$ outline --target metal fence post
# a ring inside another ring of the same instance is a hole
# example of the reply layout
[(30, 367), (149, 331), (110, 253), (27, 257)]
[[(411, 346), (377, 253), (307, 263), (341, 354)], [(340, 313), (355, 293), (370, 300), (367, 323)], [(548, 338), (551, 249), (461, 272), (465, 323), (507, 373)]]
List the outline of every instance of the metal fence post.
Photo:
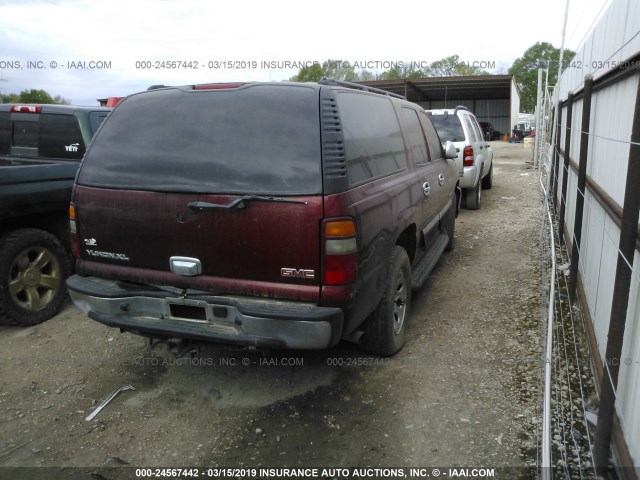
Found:
[(584, 207), (586, 191), (586, 184), (589, 140), (591, 107), (591, 103), (593, 87), (593, 77), (589, 75), (585, 77), (583, 93), (581, 133), (580, 142), (580, 151), (578, 173), (578, 180), (576, 196), (575, 211), (573, 233), (573, 242), (571, 252), (571, 262), (568, 292), (571, 302), (575, 302), (581, 243), (581, 238), (583, 223)]
[(630, 265), (633, 267), (637, 234), (638, 219), (640, 212), (640, 191), (638, 187), (640, 179), (640, 79), (636, 95), (627, 174), (615, 281), (607, 343), (604, 372), (601, 380), (599, 409), (595, 441), (594, 461), (598, 470), (605, 471), (607, 467), (616, 400), (615, 393), (618, 383), (618, 377), (629, 301), (632, 272)]
[(534, 150), (533, 165), (537, 167), (539, 159), (538, 158), (540, 141), (541, 137), (541, 129), (543, 113), (542, 108), (542, 75), (543, 69), (539, 67), (538, 72), (538, 82), (537, 97), (536, 108), (535, 131), (535, 139)]
[(553, 186), (553, 193), (552, 202), (554, 209), (557, 204), (558, 179), (559, 173), (559, 156), (562, 120), (562, 115), (563, 107), (562, 103), (558, 103), (555, 115), (557, 115), (557, 120), (555, 138), (554, 152), (552, 157), (553, 161), (552, 170), (552, 177), (551, 182)]
[(565, 243), (564, 238), (565, 215), (566, 207), (566, 199), (570, 159), (571, 135), (572, 131), (571, 130), (574, 92), (570, 92), (568, 96), (567, 105), (567, 118), (565, 128), (565, 144), (563, 162), (564, 171), (563, 172), (562, 187), (560, 200), (559, 231), (559, 245), (563, 247)]

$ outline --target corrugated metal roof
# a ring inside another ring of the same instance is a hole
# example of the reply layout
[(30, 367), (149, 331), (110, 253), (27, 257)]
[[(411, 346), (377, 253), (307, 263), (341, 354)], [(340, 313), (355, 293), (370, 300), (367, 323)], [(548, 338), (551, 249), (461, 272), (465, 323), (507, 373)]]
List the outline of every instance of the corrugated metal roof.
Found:
[(419, 102), (438, 100), (443, 101), (462, 99), (509, 99), (511, 94), (512, 75), (480, 75), (475, 76), (433, 77), (390, 80), (365, 81), (359, 83), (401, 95), (406, 96), (408, 101)]

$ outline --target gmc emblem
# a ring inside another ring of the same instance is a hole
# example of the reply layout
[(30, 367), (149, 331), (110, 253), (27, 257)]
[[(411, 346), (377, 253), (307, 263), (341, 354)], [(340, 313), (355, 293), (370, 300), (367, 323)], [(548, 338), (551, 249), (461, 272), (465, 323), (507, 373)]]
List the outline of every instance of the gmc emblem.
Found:
[(315, 271), (306, 269), (285, 268), (281, 268), (281, 277), (294, 278), (315, 279)]

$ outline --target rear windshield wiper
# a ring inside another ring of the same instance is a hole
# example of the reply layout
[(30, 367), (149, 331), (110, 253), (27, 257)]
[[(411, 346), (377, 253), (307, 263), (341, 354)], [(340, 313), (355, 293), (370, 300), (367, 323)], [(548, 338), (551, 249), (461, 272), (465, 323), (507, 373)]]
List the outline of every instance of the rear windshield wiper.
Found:
[(245, 195), (234, 200), (227, 204), (217, 204), (206, 202), (202, 202), (198, 201), (194, 202), (188, 202), (187, 207), (191, 210), (196, 212), (208, 209), (217, 209), (222, 208), (222, 209), (245, 208), (248, 201), (258, 201), (297, 204), (308, 204), (304, 201), (292, 200), (284, 198), (254, 195)]

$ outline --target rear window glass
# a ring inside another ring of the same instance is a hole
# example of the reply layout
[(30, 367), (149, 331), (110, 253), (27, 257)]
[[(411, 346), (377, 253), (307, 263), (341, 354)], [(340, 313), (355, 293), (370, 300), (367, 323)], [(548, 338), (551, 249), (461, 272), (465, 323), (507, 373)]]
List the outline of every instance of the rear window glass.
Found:
[(43, 157), (67, 159), (81, 159), (85, 152), (85, 147), (78, 121), (76, 117), (72, 115), (50, 114), (40, 114), (40, 133), (38, 145), (38, 152), (39, 156)]
[(357, 185), (369, 179), (384, 176), (407, 167), (407, 159), (404, 144), (397, 117), (389, 99), (366, 94), (346, 92), (340, 92), (337, 97), (337, 101), (343, 128), (347, 163), (347, 174), (350, 185)]
[(314, 194), (322, 193), (319, 109), (319, 97), (316, 89), (300, 86), (257, 85), (238, 89), (189, 91), (176, 89), (158, 90), (128, 97), (111, 113), (94, 139), (82, 167), (78, 180), (80, 184), (103, 187), (157, 191), (179, 191), (207, 193)]
[[(12, 119), (11, 113), (0, 113), (0, 154), (7, 155), (22, 155), (61, 159), (71, 159), (78, 160), (82, 158), (85, 152), (85, 146), (77, 116), (70, 114), (54, 114), (50, 113), (34, 114), (24, 114), (18, 113), (12, 115), (22, 118)], [(13, 146), (20, 150), (11, 151)]]
[(27, 121), (17, 120), (13, 122), (13, 146), (19, 147), (38, 148), (39, 124), (37, 121)]
[(444, 142), (448, 141), (457, 142), (465, 141), (465, 136), (459, 117), (453, 114), (441, 114), (435, 115), (436, 114), (430, 116), (431, 120), (439, 135), (440, 139)]

